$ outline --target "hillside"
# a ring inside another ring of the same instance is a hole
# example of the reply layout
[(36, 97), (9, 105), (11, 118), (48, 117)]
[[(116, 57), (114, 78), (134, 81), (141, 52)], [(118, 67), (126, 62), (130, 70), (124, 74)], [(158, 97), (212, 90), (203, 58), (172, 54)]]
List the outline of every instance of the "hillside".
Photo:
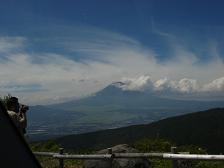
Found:
[(131, 144), (137, 140), (147, 137), (154, 137), (165, 138), (180, 145), (188, 144), (192, 144), (200, 146), (207, 148), (209, 152), (215, 153), (219, 153), (224, 151), (224, 114), (224, 108), (218, 108), (212, 109), (206, 111), (202, 111), (181, 116), (164, 119), (160, 121), (145, 125), (138, 125), (121, 128), (117, 129), (113, 129), (95, 132), (84, 134), (64, 136), (55, 140), (64, 147), (68, 149), (98, 149), (108, 147), (116, 144), (127, 143)]
[(28, 129), (29, 137), (33, 140), (48, 139), (57, 136), (61, 136), (71, 134), (77, 134), (96, 131), (104, 129), (118, 128), (133, 125), (150, 123), (156, 121), (169, 117), (186, 114), (191, 112), (204, 110), (212, 108), (224, 107), (223, 101), (208, 101), (184, 100), (180, 100), (162, 97), (161, 95), (148, 91), (145, 92), (139, 91), (122, 90), (119, 86), (124, 84), (120, 82), (116, 82), (109, 85), (93, 95), (77, 100), (70, 101), (62, 103), (45, 106), (33, 106), (28, 114), (29, 121), (29, 125)]

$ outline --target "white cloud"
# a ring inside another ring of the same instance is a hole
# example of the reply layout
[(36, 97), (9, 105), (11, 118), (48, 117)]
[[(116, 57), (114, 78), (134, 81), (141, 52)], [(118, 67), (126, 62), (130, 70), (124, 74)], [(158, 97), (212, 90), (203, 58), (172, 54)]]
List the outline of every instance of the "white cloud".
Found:
[(162, 91), (166, 90), (167, 91), (171, 91), (173, 87), (172, 81), (171, 81), (167, 78), (162, 78), (164, 79), (160, 79), (155, 82), (154, 85), (156, 91)]
[(153, 82), (152, 84), (151, 80), (149, 76), (139, 76), (141, 77), (134, 79), (136, 78), (126, 78), (122, 79), (122, 82), (125, 84), (119, 87), (123, 90), (127, 90), (142, 91), (152, 90), (153, 88)]
[(207, 84), (203, 87), (203, 91), (212, 92), (224, 92), (224, 77), (221, 77), (221, 78), (213, 80), (211, 83)]
[(197, 81), (198, 80), (184, 78), (177, 81), (175, 80), (170, 80), (167, 78), (160, 79), (156, 81), (152, 81), (150, 77), (146, 75), (145, 77), (145, 75), (135, 78), (126, 78), (120, 81), (124, 84), (116, 86), (124, 90), (139, 91), (147, 92), (148, 91), (156, 93), (163, 93), (164, 96), (173, 95), (180, 96), (184, 94), (191, 95), (191, 98), (194, 98), (195, 95), (200, 96), (210, 95), (212, 94), (208, 94), (212, 92), (214, 97), (215, 97), (215, 92), (219, 92), (219, 96), (220, 96), (220, 92), (223, 97), (224, 97), (224, 77), (214, 80), (210, 83), (199, 85)]
[[(196, 54), (191, 52), (180, 46), (177, 46), (174, 51), (175, 55), (168, 61), (161, 63), (157, 60), (157, 54), (152, 49), (144, 47), (140, 42), (120, 34), (98, 29), (86, 29), (76, 30), (77, 31), (73, 36), (58, 38), (56, 40), (50, 39), (52, 45), (67, 51), (63, 53), (52, 50), (48, 52), (39, 51), (27, 52), (27, 40), (32, 44), (32, 39), (27, 39), (23, 37), (0, 37), (0, 58), (6, 55), (8, 61), (0, 61), (0, 94), (10, 93), (21, 98), (24, 103), (40, 104), (53, 103), (57, 101), (61, 101), (67, 98), (84, 96), (96, 92), (112, 82), (123, 80), (127, 85), (122, 89), (127, 90), (150, 90), (163, 92), (189, 94), (201, 92), (216, 91), (223, 92), (223, 78), (224, 66), (221, 59), (215, 59), (205, 64), (197, 64), (198, 58)], [(25, 87), (37, 86), (41, 86), (38, 91), (18, 92), (18, 87), (26, 91)], [(44, 39), (42, 45), (48, 46), (49, 40)], [(148, 75), (142, 76), (142, 74), (150, 74), (150, 78)], [(216, 58), (220, 57), (217, 51)], [(12, 87), (4, 87), (8, 85)], [(71, 54), (68, 57), (67, 53)], [(35, 59), (39, 60), (37, 63)]]
[(178, 91), (184, 93), (189, 93), (193, 92), (198, 91), (199, 87), (196, 80), (192, 79), (188, 79), (184, 78), (185, 79), (182, 79), (178, 82), (174, 82), (175, 84), (174, 83), (174, 88)]
[(20, 50), (24, 47), (26, 39), (22, 37), (0, 37), (0, 53), (8, 53), (16, 50)]

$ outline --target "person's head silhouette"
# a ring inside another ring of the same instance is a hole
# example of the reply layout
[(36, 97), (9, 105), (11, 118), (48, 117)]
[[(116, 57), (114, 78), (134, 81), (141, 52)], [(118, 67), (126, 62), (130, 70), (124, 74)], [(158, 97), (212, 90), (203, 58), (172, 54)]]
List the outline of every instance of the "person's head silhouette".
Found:
[(17, 113), (19, 112), (19, 105), (18, 98), (16, 97), (10, 97), (7, 102), (6, 105), (7, 105), (7, 109), (13, 111)]

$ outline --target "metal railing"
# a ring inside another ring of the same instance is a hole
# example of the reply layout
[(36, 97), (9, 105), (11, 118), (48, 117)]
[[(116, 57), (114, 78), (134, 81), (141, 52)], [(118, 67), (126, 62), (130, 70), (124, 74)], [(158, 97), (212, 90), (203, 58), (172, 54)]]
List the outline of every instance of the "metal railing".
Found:
[(64, 168), (64, 160), (68, 159), (87, 160), (105, 160), (112, 161), (113, 159), (128, 158), (126, 159), (141, 158), (152, 158), (167, 159), (172, 160), (172, 166), (173, 168), (177, 168), (177, 160), (201, 160), (220, 161), (224, 161), (224, 155), (212, 155), (192, 154), (177, 154), (176, 151), (176, 147), (171, 147), (171, 153), (113, 153), (112, 149), (108, 147), (108, 151), (107, 154), (87, 154), (83, 155), (77, 154), (72, 154), (63, 153), (63, 148), (60, 148), (59, 153), (47, 152), (35, 152), (33, 153), (37, 156), (41, 156), (52, 157), (59, 160), (59, 168)]

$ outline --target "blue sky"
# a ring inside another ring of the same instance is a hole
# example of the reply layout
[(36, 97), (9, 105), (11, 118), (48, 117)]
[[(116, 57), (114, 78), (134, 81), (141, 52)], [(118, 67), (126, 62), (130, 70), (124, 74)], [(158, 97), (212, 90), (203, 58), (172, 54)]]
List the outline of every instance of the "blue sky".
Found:
[(0, 48), (1, 74), (0, 91), (2, 95), (8, 93), (18, 96), (26, 103), (37, 104), (51, 103), (88, 95), (101, 89), (112, 82), (122, 80), (127, 81), (131, 89), (147, 88), (149, 83), (153, 83), (153, 90), (167, 89), (193, 97), (197, 93), (197, 98), (206, 93), (211, 97), (224, 99), (224, 74), (223, 61), (224, 29), (223, 12), (224, 2), (220, 0), (167, 0), (70, 0), (2, 0), (0, 7)]

